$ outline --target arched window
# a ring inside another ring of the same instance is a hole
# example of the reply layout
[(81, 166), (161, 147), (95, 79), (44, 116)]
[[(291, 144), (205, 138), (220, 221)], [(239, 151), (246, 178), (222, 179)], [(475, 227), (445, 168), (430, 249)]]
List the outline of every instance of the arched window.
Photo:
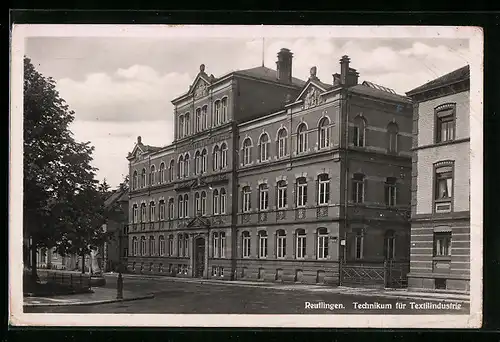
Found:
[(219, 201), (220, 201), (219, 197), (219, 193), (217, 189), (214, 189), (213, 192), (213, 213), (214, 215), (218, 215), (219, 213)]
[(203, 149), (201, 155), (201, 171), (202, 173), (206, 173), (207, 171), (207, 150), (205, 149)]
[(168, 168), (168, 178), (169, 182), (173, 182), (174, 180), (174, 175), (175, 163), (173, 159), (171, 161), (170, 159), (170, 164)]
[(173, 256), (174, 241), (174, 237), (173, 235), (169, 235), (168, 240), (168, 256)]
[(297, 131), (297, 153), (303, 153), (307, 151), (308, 141), (307, 131), (307, 127), (305, 123), (302, 123), (298, 126)]
[(177, 256), (179, 257), (183, 257), (184, 253), (183, 249), (184, 247), (183, 238), (184, 240), (184, 235), (182, 234), (178, 234), (177, 241), (178, 246), (177, 247)]
[(285, 209), (287, 206), (287, 182), (282, 180), (277, 183), (277, 208), (280, 209)]
[(160, 183), (165, 183), (165, 164), (163, 161), (160, 165)]
[(189, 257), (189, 236), (188, 234), (184, 234), (184, 257)]
[(184, 199), (182, 195), (181, 194), (178, 198), (178, 218), (183, 218), (184, 216)]
[(213, 250), (212, 252), (213, 258), (218, 258), (219, 256), (219, 236), (218, 232), (214, 232), (212, 235), (212, 244)]
[(251, 241), (250, 234), (248, 231), (244, 231), (242, 234), (242, 247), (243, 245), (242, 252), (242, 257), (246, 258), (250, 257), (251, 253)]
[(276, 242), (277, 248), (277, 258), (285, 258), (286, 254), (286, 234), (284, 230), (283, 229), (279, 229), (276, 234), (277, 238), (277, 244)]
[(360, 147), (364, 147), (366, 142), (365, 133), (366, 135), (366, 122), (364, 118), (360, 116), (358, 116), (354, 119), (353, 142), (354, 146)]
[(138, 241), (137, 237), (133, 237), (132, 242), (132, 254), (133, 256), (137, 256), (138, 254), (139, 249), (138, 248)]
[(387, 146), (388, 152), (394, 153), (397, 152), (398, 148), (398, 127), (396, 123), (390, 123), (387, 127)]
[(440, 105), (434, 109), (435, 115), (435, 139), (436, 143), (450, 141), (455, 139), (455, 132), (456, 110), (456, 103), (446, 103), (441, 105)]
[(189, 154), (185, 154), (184, 159), (184, 177), (189, 177), (190, 165), (190, 160)]
[(195, 204), (196, 215), (200, 215), (201, 213), (201, 208), (200, 195), (197, 191), (194, 196)]
[(318, 204), (321, 205), (326, 205), (329, 203), (330, 191), (329, 193), (330, 187), (330, 180), (328, 174), (322, 174), (318, 176)]
[(165, 214), (166, 210), (165, 206), (165, 202), (163, 199), (159, 201), (159, 219), (160, 221), (164, 221), (165, 219)]
[(184, 118), (181, 114), (181, 116), (179, 116), (179, 121), (178, 134), (179, 138), (183, 138), (184, 136)]
[(220, 192), (220, 214), (225, 214), (226, 212), (226, 191), (223, 187)]
[(155, 221), (156, 217), (156, 208), (155, 203), (156, 202), (152, 201), (150, 203), (150, 221), (153, 222)]
[(261, 231), (258, 232), (259, 245), (258, 246), (258, 257), (261, 258), (267, 258), (268, 250), (268, 243), (267, 245), (268, 240), (268, 236), (266, 231), (261, 230)]
[(302, 259), (305, 257), (306, 253), (306, 233), (304, 229), (297, 229), (296, 232), (296, 259)]
[(219, 170), (220, 166), (219, 161), (219, 155), (220, 155), (219, 151), (219, 147), (216, 145), (213, 150), (213, 170), (215, 171)]
[(174, 199), (172, 198), (170, 198), (168, 204), (168, 219), (170, 220), (174, 219)]
[(353, 175), (352, 184), (352, 199), (354, 203), (363, 203), (364, 201), (364, 175), (362, 174), (355, 174)]
[(142, 169), (141, 178), (141, 185), (143, 188), (147, 186), (146, 175), (146, 169), (144, 168)]
[(299, 207), (305, 207), (307, 204), (307, 181), (305, 177), (301, 177), (297, 179), (297, 181), (296, 188), (297, 186), (296, 195), (297, 193), (296, 206)]
[(155, 185), (156, 181), (155, 176), (156, 176), (156, 172), (155, 167), (154, 165), (151, 165), (150, 170), (149, 181), (150, 179), (150, 185)]
[(206, 208), (207, 196), (205, 191), (202, 191), (201, 194), (201, 215), (205, 216), (206, 214)]
[(197, 108), (196, 110), (195, 119), (195, 130), (196, 132), (200, 132), (202, 128), (201, 127), (202, 119), (201, 108)]
[(264, 211), (268, 210), (269, 194), (269, 189), (267, 184), (260, 184), (259, 187), (259, 209), (260, 211)]
[(142, 203), (141, 206), (141, 222), (147, 222), (147, 212), (146, 203)]
[(242, 211), (245, 212), (249, 212), (251, 209), (251, 190), (249, 186), (245, 186), (242, 190)]
[(184, 197), (184, 216), (185, 218), (189, 217), (189, 198), (188, 194), (185, 194)]
[(183, 177), (184, 173), (184, 157), (182, 156), (180, 156), (178, 162), (178, 168), (177, 173), (178, 171), (178, 178), (179, 178)]
[(222, 123), (228, 122), (227, 121), (228, 103), (228, 98), (226, 97), (222, 99), (221, 104), (221, 119)]
[(244, 141), (243, 144), (243, 165), (247, 165), (251, 163), (251, 154), (252, 144), (251, 139), (247, 137)]
[(219, 237), (220, 241), (219, 248), (220, 250), (219, 255), (221, 258), (225, 258), (225, 247), (226, 245), (225, 240), (226, 236), (225, 232), (220, 232)]
[(190, 113), (187, 113), (184, 115), (185, 119), (185, 131), (184, 135), (187, 136), (190, 134)]
[(330, 142), (330, 132), (329, 127), (328, 127), (330, 123), (329, 118), (325, 117), (320, 120), (318, 127), (318, 132), (319, 148), (321, 149), (326, 148), (329, 146)]
[(396, 246), (395, 244), (396, 240), (395, 233), (393, 230), (389, 230), (385, 233), (384, 246), (384, 254), (385, 258), (390, 260), (395, 259), (396, 253)]
[(146, 243), (146, 239), (143, 235), (141, 238), (141, 253), (139, 253), (143, 256), (147, 255), (146, 254), (147, 245)]
[(286, 156), (288, 152), (287, 149), (287, 138), (288, 140), (287, 132), (285, 128), (282, 128), (278, 131), (277, 136), (277, 142), (278, 158), (281, 158)]
[(201, 172), (201, 156), (199, 151), (196, 151), (195, 156), (195, 174), (200, 174)]
[(207, 113), (208, 109), (207, 105), (206, 105), (202, 107), (201, 120), (201, 124), (202, 130), (207, 129), (208, 127), (208, 117)]
[(154, 236), (150, 236), (149, 241), (149, 255), (152, 256), (156, 254), (156, 249), (155, 240)]
[(319, 228), (317, 231), (317, 259), (327, 259), (328, 255), (328, 232), (326, 228)]
[(162, 235), (160, 235), (159, 238), (159, 254), (160, 256), (164, 256), (166, 251), (165, 240), (164, 236)]
[(132, 179), (132, 189), (134, 190), (138, 189), (138, 175), (137, 171), (134, 171)]
[(228, 159), (227, 155), (228, 153), (228, 149), (226, 143), (223, 143), (221, 146), (221, 166), (223, 169), (227, 167), (228, 163)]
[(269, 151), (270, 141), (269, 137), (267, 133), (265, 133), (261, 135), (259, 140), (259, 144), (260, 156), (259, 154), (260, 161), (265, 161), (269, 159)]
[(138, 208), (137, 204), (134, 204), (133, 207), (133, 223), (137, 223), (139, 222), (138, 213)]
[(216, 100), (214, 104), (214, 115), (213, 126), (216, 126), (220, 124), (221, 116), (221, 102), (220, 100)]

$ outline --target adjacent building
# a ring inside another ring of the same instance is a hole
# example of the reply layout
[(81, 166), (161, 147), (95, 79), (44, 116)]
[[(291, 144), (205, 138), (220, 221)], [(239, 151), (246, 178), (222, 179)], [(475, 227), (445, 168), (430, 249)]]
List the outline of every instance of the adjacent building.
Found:
[(309, 79), (304, 81), (292, 76), (292, 52), (281, 48), (274, 70), (262, 66), (233, 72), (218, 78), (206, 74), (204, 64), (187, 93), (173, 100), (175, 121), (173, 144), (162, 148), (145, 145), (140, 136), (129, 157), (131, 183), (129, 205), (130, 213), (128, 271), (194, 277), (338, 284), (340, 263), (365, 263), (409, 259), (412, 101), (390, 89), (367, 81), (360, 83), (357, 71), (351, 67), (347, 55), (340, 60), (340, 70), (329, 83), (318, 80), (316, 67), (311, 67)]
[(470, 96), (470, 73), (469, 66), (465, 66), (406, 93), (414, 100), (412, 196), (411, 252), (411, 268), (408, 276), (409, 286), (415, 288), (456, 290), (469, 291), (470, 267), (470, 132), (469, 124), (470, 116), (469, 100)]

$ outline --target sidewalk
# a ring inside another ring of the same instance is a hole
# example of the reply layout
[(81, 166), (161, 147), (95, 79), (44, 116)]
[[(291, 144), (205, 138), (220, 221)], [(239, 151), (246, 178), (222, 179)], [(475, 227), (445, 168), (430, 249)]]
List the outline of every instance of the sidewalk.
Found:
[(154, 294), (139, 294), (129, 291), (123, 291), (123, 299), (116, 299), (117, 291), (115, 289), (96, 287), (92, 289), (95, 293), (89, 293), (69, 295), (65, 295), (50, 297), (24, 297), (24, 307), (60, 306), (83, 305), (90, 305), (110, 303), (143, 299), (154, 298)]
[[(270, 282), (254, 281), (205, 279), (161, 276), (149, 275), (127, 274), (123, 274), (123, 278), (133, 278), (190, 283), (209, 284), (227, 286), (258, 287), (278, 290), (319, 292), (362, 296), (425, 300), (433, 301), (454, 302), (470, 302), (470, 295), (465, 293), (426, 292), (420, 291), (410, 291), (406, 289), (363, 288), (359, 288), (340, 286), (317, 285), (303, 284), (287, 284)], [(105, 273), (104, 276), (117, 277), (117, 273)]]

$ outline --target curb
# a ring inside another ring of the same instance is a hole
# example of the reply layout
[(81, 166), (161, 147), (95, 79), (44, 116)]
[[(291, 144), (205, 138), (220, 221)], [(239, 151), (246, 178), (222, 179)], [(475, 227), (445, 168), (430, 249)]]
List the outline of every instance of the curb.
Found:
[(23, 307), (45, 307), (68, 306), (76, 306), (93, 305), (106, 304), (120, 302), (125, 302), (145, 299), (149, 299), (154, 298), (154, 294), (149, 294), (149, 295), (133, 297), (129, 298), (117, 299), (104, 300), (98, 301), (80, 302), (72, 303), (56, 303), (34, 304), (31, 303), (27, 304), (23, 304)]

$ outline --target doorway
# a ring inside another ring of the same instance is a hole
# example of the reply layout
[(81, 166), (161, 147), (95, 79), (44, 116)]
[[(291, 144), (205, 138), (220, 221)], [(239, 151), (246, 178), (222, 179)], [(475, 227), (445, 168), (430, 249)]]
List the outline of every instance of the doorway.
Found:
[(205, 239), (201, 237), (195, 240), (194, 270), (194, 277), (198, 278), (202, 278), (204, 273), (205, 261)]

